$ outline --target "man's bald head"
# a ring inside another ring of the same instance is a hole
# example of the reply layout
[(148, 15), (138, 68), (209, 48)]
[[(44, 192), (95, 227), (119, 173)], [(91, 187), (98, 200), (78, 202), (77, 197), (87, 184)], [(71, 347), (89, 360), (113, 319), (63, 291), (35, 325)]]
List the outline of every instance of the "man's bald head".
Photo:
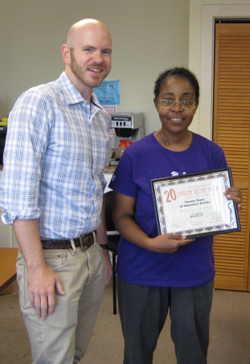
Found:
[(75, 41), (78, 37), (78, 33), (82, 31), (83, 30), (93, 29), (98, 28), (107, 33), (111, 40), (111, 36), (109, 31), (105, 24), (98, 20), (90, 18), (80, 20), (71, 26), (68, 32), (67, 39), (67, 44), (70, 48), (74, 48)]

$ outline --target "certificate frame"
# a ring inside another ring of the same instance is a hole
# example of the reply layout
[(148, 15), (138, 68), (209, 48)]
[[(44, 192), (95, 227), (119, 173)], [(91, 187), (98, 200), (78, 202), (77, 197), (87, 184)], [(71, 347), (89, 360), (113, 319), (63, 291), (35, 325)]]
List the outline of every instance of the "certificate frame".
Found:
[(188, 238), (195, 238), (232, 232), (241, 231), (239, 216), (237, 205), (234, 201), (228, 200), (224, 193), (226, 189), (233, 186), (232, 174), (230, 167), (222, 168), (178, 176), (174, 176), (150, 180), (156, 217), (158, 231), (159, 235), (167, 233), (175, 233), (184, 235)]

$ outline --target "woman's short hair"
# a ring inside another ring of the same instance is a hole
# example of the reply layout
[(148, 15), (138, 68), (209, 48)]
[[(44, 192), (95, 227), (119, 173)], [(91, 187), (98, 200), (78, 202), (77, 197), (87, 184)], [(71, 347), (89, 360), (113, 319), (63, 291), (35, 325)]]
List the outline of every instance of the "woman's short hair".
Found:
[(197, 103), (199, 101), (200, 89), (198, 81), (195, 75), (189, 70), (185, 68), (181, 67), (175, 67), (175, 68), (167, 70), (160, 74), (158, 78), (155, 83), (154, 92), (156, 99), (159, 95), (161, 90), (162, 85), (166, 83), (170, 77), (174, 76), (177, 77), (181, 77), (187, 79), (193, 87), (195, 91), (195, 95)]

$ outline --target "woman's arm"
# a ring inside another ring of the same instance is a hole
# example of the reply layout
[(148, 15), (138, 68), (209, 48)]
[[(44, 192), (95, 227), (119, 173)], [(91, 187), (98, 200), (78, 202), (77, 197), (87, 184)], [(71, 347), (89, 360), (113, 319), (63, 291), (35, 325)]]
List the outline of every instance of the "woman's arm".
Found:
[(132, 243), (148, 250), (160, 253), (173, 253), (178, 250), (179, 247), (191, 243), (195, 239), (186, 239), (180, 234), (166, 234), (160, 235), (154, 238), (149, 238), (140, 228), (134, 220), (134, 216), (135, 206), (136, 199), (126, 195), (116, 192), (114, 192), (113, 220), (116, 228), (122, 236)]

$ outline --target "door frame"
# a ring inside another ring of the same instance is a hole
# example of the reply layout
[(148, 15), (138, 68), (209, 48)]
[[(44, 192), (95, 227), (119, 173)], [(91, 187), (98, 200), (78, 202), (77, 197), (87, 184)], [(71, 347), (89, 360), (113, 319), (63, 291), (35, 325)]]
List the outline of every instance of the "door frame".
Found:
[[(234, 19), (241, 18), (250, 18), (250, 5), (245, 4), (241, 5), (212, 5), (202, 4), (206, 0), (191, 0), (190, 5), (190, 21), (191, 27), (190, 32), (190, 36), (194, 36), (195, 39), (190, 38), (189, 53), (189, 66), (197, 75), (200, 82), (201, 94), (199, 107), (196, 114), (196, 118), (194, 121), (194, 127), (197, 132), (209, 139), (212, 140), (213, 107), (213, 94), (214, 72), (214, 37), (215, 19), (222, 18), (230, 18)], [(200, 8), (198, 8), (197, 2), (200, 2)]]

